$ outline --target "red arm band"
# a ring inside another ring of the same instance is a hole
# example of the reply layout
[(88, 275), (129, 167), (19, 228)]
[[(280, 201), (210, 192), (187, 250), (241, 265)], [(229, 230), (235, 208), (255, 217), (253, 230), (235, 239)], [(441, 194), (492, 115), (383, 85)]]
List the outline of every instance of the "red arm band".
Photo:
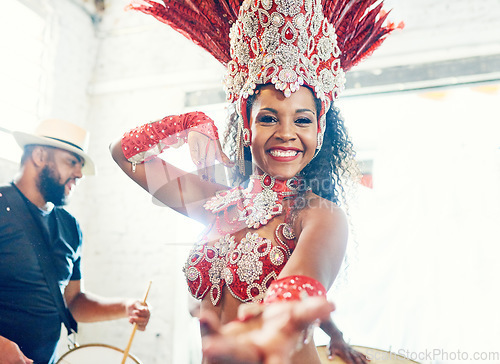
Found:
[(300, 300), (309, 296), (326, 296), (326, 290), (320, 282), (310, 277), (298, 275), (293, 276), (288, 276), (272, 282), (267, 291), (263, 302), (266, 304), (284, 301)]

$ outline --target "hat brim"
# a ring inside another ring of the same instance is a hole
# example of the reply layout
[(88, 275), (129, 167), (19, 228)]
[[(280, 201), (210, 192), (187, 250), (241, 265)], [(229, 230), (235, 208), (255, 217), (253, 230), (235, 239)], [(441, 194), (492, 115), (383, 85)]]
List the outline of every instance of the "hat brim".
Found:
[(84, 161), (84, 164), (82, 168), (82, 174), (87, 175), (95, 175), (96, 172), (94, 163), (93, 162), (89, 155), (84, 152), (80, 149), (69, 144), (58, 140), (17, 131), (12, 133), (16, 141), (21, 148), (23, 148), (27, 145), (40, 145), (49, 146), (57, 148), (74, 153), (81, 157)]

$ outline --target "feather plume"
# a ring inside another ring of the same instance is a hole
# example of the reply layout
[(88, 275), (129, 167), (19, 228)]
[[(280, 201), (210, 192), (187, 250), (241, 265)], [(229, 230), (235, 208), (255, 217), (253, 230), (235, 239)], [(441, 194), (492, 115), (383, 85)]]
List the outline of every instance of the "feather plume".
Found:
[[(138, 10), (151, 15), (174, 29), (210, 53), (221, 63), (225, 66), (231, 59), (230, 52), (229, 31), (232, 24), (236, 21), (241, 4), (243, 0), (162, 0), (163, 4), (150, 0), (133, 0), (128, 9)], [(384, 24), (388, 14), (382, 8), (384, 0), (322, 0), (323, 9), (326, 19), (335, 26), (337, 36), (337, 40), (341, 53), (340, 59), (342, 68), (346, 71), (373, 53), (382, 43), (388, 34), (397, 28), (401, 28), (405, 25), (401, 22), (397, 27), (392, 23)]]
[[(341, 53), (340, 59), (342, 68), (347, 71), (354, 66), (367, 57), (372, 54), (374, 50), (380, 46), (388, 34), (392, 32), (396, 28), (393, 23), (384, 24), (389, 14), (382, 9), (383, 4), (383, 0), (323, 0), (323, 10), (326, 18), (334, 25), (337, 35), (337, 40)], [(397, 27), (401, 28), (405, 25), (401, 23)]]
[(229, 31), (231, 26), (236, 20), (240, 5), (241, 0), (162, 0), (163, 4), (150, 0), (133, 1), (127, 8), (140, 11), (153, 16), (157, 19), (166, 24), (209, 52), (221, 63), (225, 66), (230, 60), (230, 54)]

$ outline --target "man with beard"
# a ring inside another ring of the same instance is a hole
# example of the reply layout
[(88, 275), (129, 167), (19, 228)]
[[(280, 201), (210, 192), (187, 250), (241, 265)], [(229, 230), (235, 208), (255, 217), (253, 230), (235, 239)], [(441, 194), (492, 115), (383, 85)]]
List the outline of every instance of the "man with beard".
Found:
[[(71, 329), (76, 328), (75, 320), (83, 322), (101, 321), (128, 317), (131, 323), (137, 323), (139, 330), (145, 330), (150, 314), (149, 309), (138, 300), (106, 299), (87, 292), (82, 288), (80, 268), (82, 236), (77, 220), (62, 207), (78, 181), (85, 175), (94, 175), (94, 164), (85, 151), (88, 143), (88, 133), (82, 128), (62, 120), (50, 119), (42, 122), (33, 134), (14, 132), (15, 139), (24, 150), (19, 174), (11, 184), (0, 187), (0, 364), (15, 364), (22, 363), (51, 364), (56, 361), (56, 348), (60, 336), (61, 322)], [(45, 251), (51, 269), (42, 259)]]

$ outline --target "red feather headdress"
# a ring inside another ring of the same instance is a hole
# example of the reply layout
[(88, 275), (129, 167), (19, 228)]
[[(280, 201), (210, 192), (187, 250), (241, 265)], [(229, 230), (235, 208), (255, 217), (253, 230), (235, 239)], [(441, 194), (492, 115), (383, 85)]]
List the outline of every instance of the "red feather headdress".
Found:
[[(126, 8), (141, 11), (152, 16), (171, 27), (210, 53), (221, 63), (225, 66), (231, 60), (229, 32), (232, 25), (236, 22), (241, 4), (244, 0), (162, 0), (163, 4), (150, 0), (132, 0), (131, 4)], [(322, 0), (324, 15), (336, 30), (337, 40), (341, 53), (340, 57), (342, 67), (345, 72), (371, 54), (379, 47), (387, 35), (397, 28), (403, 28), (403, 23), (396, 25), (391, 22), (384, 25), (388, 13), (382, 10), (383, 0)]]
[[(163, 4), (149, 0), (133, 0), (128, 8), (144, 12), (167, 24), (210, 53), (228, 69), (225, 84), (229, 101), (239, 103), (237, 108), (242, 120), (241, 135), (246, 143), (250, 138), (249, 126), (246, 117), (246, 101), (258, 85), (272, 83), (288, 97), (302, 85), (307, 85), (322, 102), (323, 106), (318, 119), (318, 148), (321, 147), (325, 126), (325, 115), (333, 100), (344, 87), (345, 79), (344, 73), (372, 53), (396, 27), (393, 23), (386, 23), (387, 14), (382, 8), (384, 0), (163, 0)], [(397, 26), (403, 28), (403, 22)]]

